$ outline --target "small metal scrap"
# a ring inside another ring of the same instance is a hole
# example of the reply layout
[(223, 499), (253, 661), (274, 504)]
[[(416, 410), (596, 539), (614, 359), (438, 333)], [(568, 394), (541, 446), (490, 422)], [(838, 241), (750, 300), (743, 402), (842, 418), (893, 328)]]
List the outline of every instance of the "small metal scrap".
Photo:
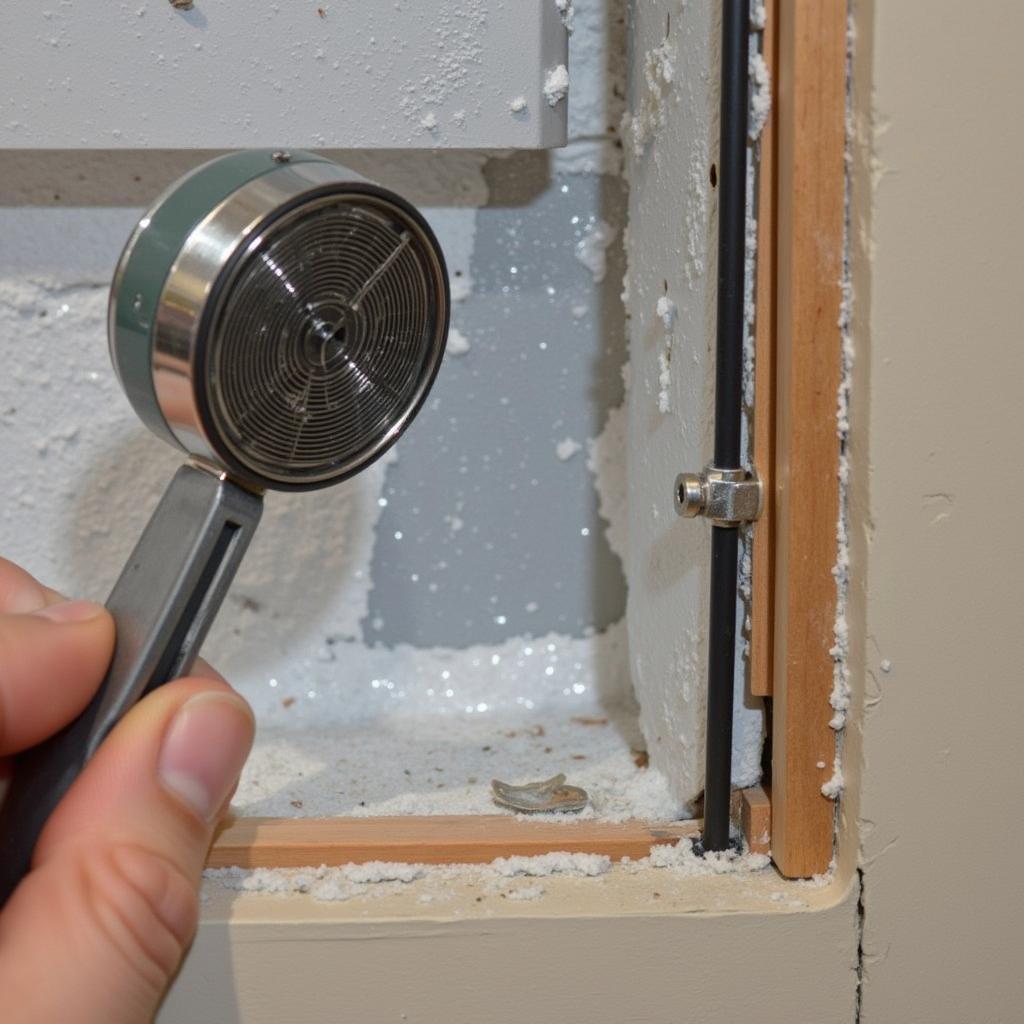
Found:
[(567, 812), (580, 812), (587, 806), (589, 799), (587, 792), (580, 787), (565, 785), (566, 777), (563, 773), (546, 780), (517, 786), (494, 779), (491, 784), (494, 801), (501, 806), (522, 813)]

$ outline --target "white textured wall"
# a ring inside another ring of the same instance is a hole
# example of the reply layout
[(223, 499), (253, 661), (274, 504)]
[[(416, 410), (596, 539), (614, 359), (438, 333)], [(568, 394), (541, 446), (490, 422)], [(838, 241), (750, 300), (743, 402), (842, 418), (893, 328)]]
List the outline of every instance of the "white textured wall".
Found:
[[(0, 11), (5, 92), (0, 113), (0, 146), (15, 148), (186, 148), (283, 146), (425, 148), (527, 148), (565, 144), (565, 103), (548, 103), (544, 84), (551, 69), (565, 64), (566, 32), (554, 0), (433, 0), (429, 3), (395, 0), (386, 4), (351, 0), (297, 3), (201, 0), (186, 12), (163, 0), (99, 4), (64, 0), (45, 5), (5, 5)], [(526, 100), (524, 109), (510, 109), (516, 96)]]
[[(673, 508), (672, 489), (677, 472), (701, 470), (711, 459), (713, 424), (716, 198), (709, 174), (717, 148), (718, 7), (708, 2), (681, 4), (672, 0), (633, 4), (629, 118), (624, 136), (630, 185), (628, 267), (625, 292), (630, 323), (629, 480), (628, 631), (634, 682), (642, 709), (642, 725), (654, 763), (670, 776), (680, 799), (693, 800), (703, 788), (710, 527), (703, 521), (678, 520)], [(744, 706), (743, 660), (737, 661), (737, 710), (733, 765), (734, 784), (747, 786), (759, 777), (761, 710)]]

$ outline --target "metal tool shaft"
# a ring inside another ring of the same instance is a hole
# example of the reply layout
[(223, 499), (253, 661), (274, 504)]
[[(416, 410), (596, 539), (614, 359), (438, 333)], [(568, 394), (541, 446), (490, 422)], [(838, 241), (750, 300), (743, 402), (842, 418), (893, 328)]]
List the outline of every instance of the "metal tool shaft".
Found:
[(113, 727), (146, 693), (175, 678), (188, 673), (252, 537), (262, 512), (262, 499), (211, 472), (187, 464), (176, 473), (130, 557), (106, 604), (117, 626), (116, 647), (109, 672), (96, 695), (82, 714), (59, 734), (16, 758), (12, 782), (0, 812), (0, 906), (5, 902), (29, 868), (35, 844), (49, 816)]

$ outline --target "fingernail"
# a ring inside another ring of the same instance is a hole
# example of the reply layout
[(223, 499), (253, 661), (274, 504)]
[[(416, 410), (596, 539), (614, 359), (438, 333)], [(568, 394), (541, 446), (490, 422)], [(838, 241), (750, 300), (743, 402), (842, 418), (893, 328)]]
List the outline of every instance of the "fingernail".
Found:
[(254, 728), (251, 712), (241, 699), (228, 693), (206, 692), (192, 697), (178, 710), (165, 735), (158, 762), (158, 774), (162, 785), (206, 822), (212, 823), (238, 779), (252, 744)]
[(6, 595), (6, 611), (10, 614), (28, 614), (36, 612), (46, 606), (48, 597), (46, 590), (39, 584), (34, 581), (27, 582)]
[(99, 617), (104, 611), (103, 606), (92, 602), (84, 601), (71, 601), (53, 605), (33, 611), (32, 614), (58, 623), (67, 623), (87, 621)]

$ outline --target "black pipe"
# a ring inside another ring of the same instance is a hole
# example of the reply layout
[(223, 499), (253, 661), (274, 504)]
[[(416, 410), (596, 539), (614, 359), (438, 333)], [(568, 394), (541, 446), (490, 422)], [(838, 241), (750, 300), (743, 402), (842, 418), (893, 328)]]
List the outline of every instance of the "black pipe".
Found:
[(738, 529), (714, 526), (712, 530), (712, 546), (709, 625), (709, 645), (704, 806), (704, 823), (701, 845), (707, 852), (727, 849), (730, 840), (731, 778), (736, 621), (736, 588), (738, 548)]
[[(748, 117), (749, 0), (723, 0), (722, 24), (718, 223), (719, 227), (714, 468), (741, 469), (742, 366), (743, 362), (747, 139)], [(704, 824), (700, 845), (705, 851), (721, 851), (729, 846), (738, 551), (738, 527), (713, 526), (710, 594)]]
[(718, 469), (740, 468), (743, 337), (744, 331), (744, 295), (748, 103), (749, 0), (723, 0), (719, 168), (717, 322), (714, 464)]

